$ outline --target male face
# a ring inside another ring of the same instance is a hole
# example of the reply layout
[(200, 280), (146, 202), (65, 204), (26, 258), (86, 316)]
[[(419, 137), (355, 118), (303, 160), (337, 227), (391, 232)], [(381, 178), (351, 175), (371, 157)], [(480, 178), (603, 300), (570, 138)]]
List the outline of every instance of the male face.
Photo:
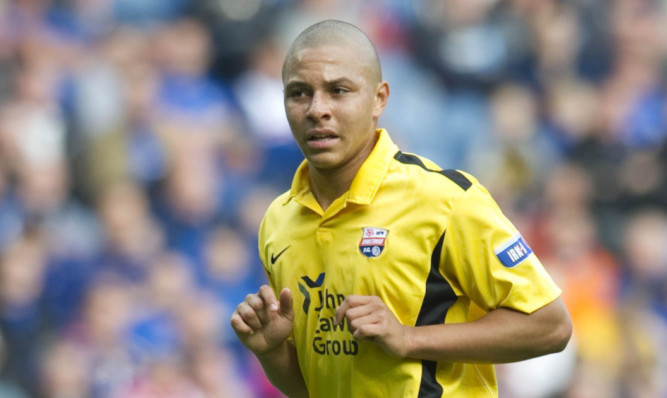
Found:
[(386, 82), (380, 82), (371, 63), (363, 53), (351, 43), (339, 45), (328, 45), (307, 47), (296, 51), (287, 59), (284, 77), (284, 101), (286, 113), (294, 138), (309, 162), (309, 167), (323, 171), (334, 171), (347, 168), (355, 169), (359, 167), (374, 147), (376, 136), (375, 131), (377, 120), (384, 108), (389, 91)]

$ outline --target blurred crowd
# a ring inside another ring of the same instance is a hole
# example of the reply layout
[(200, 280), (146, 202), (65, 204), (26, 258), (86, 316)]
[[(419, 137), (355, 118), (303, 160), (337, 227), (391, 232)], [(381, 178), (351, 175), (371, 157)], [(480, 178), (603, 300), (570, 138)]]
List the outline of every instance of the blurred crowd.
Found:
[(304, 27), (331, 17), (354, 23), (372, 36), (393, 94), (380, 121), (403, 150), (427, 156), (444, 167), (470, 171), (486, 185), (561, 287), (574, 323), (574, 339), (563, 353), (498, 368), (502, 396), (532, 398), (667, 397), (667, 1), (655, 0), (0, 0), (0, 398), (279, 397), (251, 355), (239, 344), (229, 325), (229, 316), (239, 302), (266, 280), (256, 249), (256, 234), (263, 212), (275, 195), (287, 190), (302, 156), (292, 140), (282, 105), (281, 65), (287, 45)]

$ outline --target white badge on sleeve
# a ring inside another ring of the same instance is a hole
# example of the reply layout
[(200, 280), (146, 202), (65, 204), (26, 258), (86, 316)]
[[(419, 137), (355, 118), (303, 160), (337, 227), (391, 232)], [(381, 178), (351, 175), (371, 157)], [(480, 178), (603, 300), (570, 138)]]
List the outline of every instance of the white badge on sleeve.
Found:
[(513, 268), (527, 258), (532, 253), (532, 249), (528, 245), (523, 238), (520, 233), (518, 233), (494, 250), (494, 252), (503, 265), (508, 268)]

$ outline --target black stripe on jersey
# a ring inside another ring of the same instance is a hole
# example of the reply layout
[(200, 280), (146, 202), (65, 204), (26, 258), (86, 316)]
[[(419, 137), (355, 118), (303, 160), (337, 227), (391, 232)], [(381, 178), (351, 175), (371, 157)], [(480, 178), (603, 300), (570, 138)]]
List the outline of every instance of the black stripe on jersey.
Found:
[[(439, 271), (439, 267), (442, 249), (445, 233), (443, 233), (435, 247), (431, 257), (430, 271), (426, 281), (426, 286), (424, 299), (416, 322), (416, 326), (443, 324), (448, 310), (453, 305), (457, 298), (450, 284)], [(442, 386), (437, 382), (436, 378), (437, 362), (434, 361), (422, 360), (422, 375), (418, 398), (437, 397), (441, 397), (443, 393)]]
[(471, 187), (472, 183), (463, 174), (458, 171), (453, 169), (441, 170), (434, 170), (427, 168), (421, 160), (417, 156), (408, 154), (398, 151), (394, 157), (398, 161), (405, 164), (412, 164), (417, 165), (426, 170), (431, 172), (435, 172), (447, 177), (455, 183), (465, 191)]

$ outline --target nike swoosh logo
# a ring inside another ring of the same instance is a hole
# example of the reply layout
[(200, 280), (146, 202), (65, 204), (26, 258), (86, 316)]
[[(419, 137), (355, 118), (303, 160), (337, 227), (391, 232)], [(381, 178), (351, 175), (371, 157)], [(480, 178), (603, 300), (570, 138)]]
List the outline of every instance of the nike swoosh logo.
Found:
[(286, 250), (290, 248), (291, 245), (289, 245), (286, 247), (276, 255), (274, 255), (272, 254), (270, 259), (271, 261), (271, 265), (273, 265), (278, 259)]

